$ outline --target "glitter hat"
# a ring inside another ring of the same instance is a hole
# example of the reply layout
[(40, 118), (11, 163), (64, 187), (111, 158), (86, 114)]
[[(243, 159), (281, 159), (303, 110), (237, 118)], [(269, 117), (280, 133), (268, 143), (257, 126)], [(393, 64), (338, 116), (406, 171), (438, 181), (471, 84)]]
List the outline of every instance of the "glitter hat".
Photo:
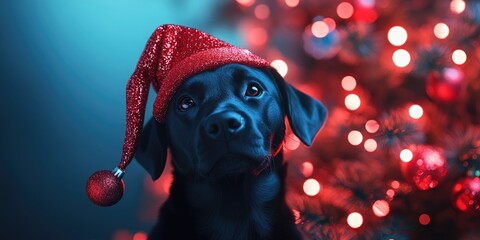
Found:
[(125, 138), (122, 157), (118, 166), (112, 171), (104, 170), (96, 172), (90, 177), (87, 183), (87, 196), (96, 204), (102, 206), (111, 206), (120, 200), (124, 191), (124, 184), (122, 179), (126, 167), (133, 159), (135, 148), (143, 126), (145, 110), (149, 89), (151, 83), (157, 94), (153, 109), (153, 115), (158, 122), (164, 121), (168, 105), (177, 88), (188, 78), (198, 73), (231, 63), (238, 63), (253, 67), (271, 67), (267, 61), (245, 49), (242, 49), (225, 42), (197, 29), (175, 25), (162, 25), (156, 29), (149, 39), (134, 72), (128, 82), (126, 99), (127, 113), (127, 119)]

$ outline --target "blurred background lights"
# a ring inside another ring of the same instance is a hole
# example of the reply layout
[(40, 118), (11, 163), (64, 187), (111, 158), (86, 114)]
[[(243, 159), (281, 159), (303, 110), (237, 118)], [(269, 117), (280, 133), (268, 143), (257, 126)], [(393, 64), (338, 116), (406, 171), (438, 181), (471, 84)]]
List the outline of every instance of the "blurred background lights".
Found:
[(355, 89), (356, 85), (356, 81), (354, 77), (350, 76), (346, 76), (342, 79), (341, 84), (343, 89), (347, 91), (351, 91)]
[(265, 4), (259, 4), (259, 5), (255, 7), (254, 13), (257, 18), (260, 19), (267, 19), (270, 15), (270, 11), (269, 7)]
[(420, 106), (416, 104), (412, 105), (411, 105), (408, 111), (409, 112), (409, 116), (413, 119), (420, 119), (423, 115), (423, 108)]
[(301, 0), (285, 0), (286, 5), (293, 8), (294, 7), (298, 6), (298, 5), (300, 1)]
[(467, 58), (466, 54), (463, 50), (459, 49), (456, 49), (452, 54), (452, 59), (455, 64), (460, 65), (464, 64), (466, 62)]
[(320, 191), (320, 185), (318, 181), (312, 178), (310, 178), (305, 181), (303, 185), (303, 189), (306, 195), (313, 196), (317, 195)]
[(322, 38), (326, 36), (329, 32), (329, 26), (324, 21), (320, 20), (313, 23), (311, 29), (314, 36), (318, 38)]
[(394, 64), (398, 67), (406, 67), (410, 62), (410, 55), (406, 50), (402, 49), (397, 49), (393, 54), (392, 59)]
[(406, 163), (411, 161), (413, 157), (413, 154), (411, 150), (407, 149), (403, 149), (400, 153), (400, 157), (401, 161), (402, 161)]
[(132, 240), (147, 240), (147, 238), (148, 238), (146, 233), (142, 232), (138, 232), (134, 234)]
[(360, 107), (361, 103), (361, 101), (357, 94), (350, 94), (346, 96), (345, 101), (345, 106), (350, 110), (356, 110)]
[(367, 152), (374, 152), (377, 148), (377, 144), (376, 140), (372, 139), (367, 139), (364, 143), (364, 147)]
[(368, 8), (374, 7), (375, 5), (375, 0), (358, 0), (358, 3), (362, 6)]
[(419, 217), (419, 220), (420, 224), (424, 225), (428, 225), (430, 222), (430, 217), (429, 215), (424, 213), (425, 214), (421, 214)]
[(395, 191), (393, 189), (389, 189), (386, 191), (386, 195), (391, 199), (393, 199), (394, 195), (395, 197)]
[(285, 61), (278, 59), (273, 61), (272, 61), (270, 65), (277, 70), (279, 74), (283, 77), (285, 77), (288, 71), (288, 67)]
[(361, 214), (357, 212), (353, 212), (348, 215), (347, 220), (348, 225), (352, 228), (359, 228), (363, 223), (363, 218)]
[(393, 180), (390, 185), (392, 185), (390, 186), (394, 189), (398, 189), (400, 186), (400, 182), (396, 180)]
[(360, 144), (363, 140), (363, 136), (360, 131), (354, 130), (350, 132), (349, 131), (348, 138), (348, 142), (352, 145), (356, 146)]
[(236, 0), (237, 3), (243, 6), (247, 7), (252, 6), (255, 2), (255, 0)]
[(301, 164), (301, 166), (300, 170), (303, 176), (306, 177), (310, 177), (312, 175), (314, 167), (312, 163), (307, 161)]
[(388, 202), (384, 200), (376, 200), (372, 206), (372, 210), (376, 217), (384, 217), (388, 215), (390, 211), (390, 207)]
[(388, 32), (387, 38), (390, 43), (395, 46), (400, 46), (404, 44), (406, 42), (408, 34), (404, 28), (400, 26), (393, 26)]
[(337, 7), (336, 11), (338, 16), (343, 19), (347, 19), (351, 17), (353, 14), (354, 10), (353, 5), (347, 2), (341, 2)]
[(300, 141), (296, 135), (292, 133), (286, 136), (284, 142), (284, 148), (291, 151), (296, 150), (300, 145)]
[(335, 30), (336, 26), (336, 23), (334, 19), (330, 18), (325, 18), (324, 20), (323, 18), (323, 23), (324, 21), (327, 25), (329, 29), (329, 32), (333, 32), (331, 31)]
[(449, 27), (444, 23), (439, 23), (435, 25), (434, 30), (434, 35), (439, 39), (445, 39), (449, 34)]
[(263, 45), (267, 42), (268, 38), (268, 34), (266, 30), (264, 28), (260, 27), (254, 27), (247, 30), (247, 42), (253, 46), (258, 47)]
[(370, 133), (374, 133), (378, 131), (379, 127), (379, 125), (377, 121), (372, 119), (373, 120), (368, 120), (365, 125), (365, 129)]
[(462, 0), (452, 0), (450, 4), (450, 7), (451, 11), (458, 14), (463, 12), (464, 11), (466, 7), (466, 3)]

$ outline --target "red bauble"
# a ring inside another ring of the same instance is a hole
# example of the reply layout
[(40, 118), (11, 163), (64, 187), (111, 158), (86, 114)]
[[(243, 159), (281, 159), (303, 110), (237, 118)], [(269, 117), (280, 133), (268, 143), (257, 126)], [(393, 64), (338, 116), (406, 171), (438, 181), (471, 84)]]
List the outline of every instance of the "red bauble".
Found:
[(429, 146), (420, 146), (410, 149), (412, 151), (413, 155), (412, 159), (408, 162), (402, 162), (402, 172), (405, 178), (409, 181), (413, 183), (418, 189), (423, 190), (427, 190), (436, 187), (442, 179), (446, 176), (447, 170), (447, 166), (446, 159), (443, 152), (440, 148)]
[(439, 102), (445, 103), (449, 103), (457, 100), (461, 97), (465, 90), (464, 76), (463, 72), (459, 69), (455, 68), (445, 68), (442, 72), (435, 71), (430, 73), (426, 82), (426, 92), (429, 97), (433, 100)]
[(88, 197), (91, 201), (97, 205), (102, 206), (109, 206), (113, 205), (119, 201), (123, 195), (124, 191), (124, 184), (123, 180), (115, 176), (112, 171), (106, 170), (101, 170), (103, 171), (98, 171), (91, 175), (87, 182), (86, 188)]
[(476, 215), (480, 215), (480, 177), (468, 177), (458, 180), (453, 188), (454, 203), (457, 209), (458, 209), (469, 214)]

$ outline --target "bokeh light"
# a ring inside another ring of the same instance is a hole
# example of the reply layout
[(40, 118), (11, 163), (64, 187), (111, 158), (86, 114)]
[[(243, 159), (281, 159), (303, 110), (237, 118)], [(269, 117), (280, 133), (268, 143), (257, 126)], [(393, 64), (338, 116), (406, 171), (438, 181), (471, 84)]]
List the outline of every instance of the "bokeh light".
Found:
[(423, 115), (423, 108), (420, 106), (416, 104), (412, 104), (414, 105), (411, 105), (408, 111), (409, 112), (409, 116), (413, 119), (420, 119)]
[(325, 22), (320, 20), (313, 23), (311, 29), (314, 36), (318, 38), (322, 38), (326, 36), (329, 32), (329, 27)]
[(361, 101), (357, 94), (350, 94), (346, 96), (345, 101), (345, 106), (350, 110), (356, 110), (360, 107), (361, 103)]
[(449, 34), (449, 27), (444, 23), (439, 23), (435, 25), (434, 30), (434, 35), (439, 39), (445, 39)]
[(303, 189), (305, 193), (306, 194), (310, 196), (314, 196), (318, 194), (320, 191), (320, 185), (318, 181), (312, 178), (310, 178), (305, 181), (303, 185)]
[(298, 5), (300, 1), (301, 0), (285, 0), (286, 5), (293, 8), (294, 7), (298, 6)]
[(452, 0), (450, 4), (450, 10), (455, 13), (459, 14), (463, 12), (465, 10), (466, 6), (466, 5), (465, 1), (461, 0)]
[(336, 23), (334, 19), (330, 18), (325, 18), (324, 20), (323, 18), (323, 23), (324, 21), (327, 25), (329, 29), (329, 32), (333, 32), (331, 31), (335, 30), (336, 26)]
[(430, 222), (430, 217), (429, 215), (424, 213), (425, 214), (421, 214), (419, 217), (419, 220), (420, 224), (424, 225), (428, 225)]
[(285, 137), (284, 144), (284, 148), (291, 151), (296, 150), (300, 145), (300, 141), (296, 135), (292, 133)]
[(301, 166), (300, 170), (303, 176), (306, 177), (310, 177), (312, 175), (314, 168), (313, 164), (310, 162), (306, 161), (301, 164)]
[(397, 67), (406, 67), (410, 62), (410, 55), (407, 50), (401, 49), (399, 49), (395, 51), (392, 56), (392, 59), (394, 63)]
[(343, 89), (347, 91), (351, 91), (355, 89), (356, 85), (356, 81), (354, 77), (350, 76), (346, 76), (342, 79), (341, 84)]
[(373, 120), (368, 120), (365, 125), (365, 129), (370, 133), (374, 133), (378, 131), (380, 126), (379, 125), (377, 121), (372, 119)]
[(400, 157), (401, 161), (402, 161), (406, 163), (411, 161), (413, 157), (413, 154), (411, 150), (407, 149), (403, 149), (400, 153)]
[(364, 143), (364, 147), (367, 152), (374, 152), (377, 148), (377, 144), (376, 140), (372, 139), (367, 139)]
[(262, 46), (263, 45), (267, 42), (268, 38), (268, 34), (266, 30), (262, 27), (252, 27), (254, 28), (249, 28), (247, 31), (247, 42), (253, 46), (258, 47)]
[(388, 202), (384, 200), (376, 200), (372, 206), (372, 210), (375, 216), (376, 215), (378, 217), (384, 217), (388, 215), (390, 211), (390, 207)]
[(398, 189), (400, 186), (400, 182), (396, 180), (393, 180), (390, 185), (392, 185), (390, 186), (394, 189)]
[(343, 19), (347, 19), (351, 17), (353, 14), (354, 10), (353, 5), (347, 2), (341, 2), (337, 7), (336, 11), (338, 16)]
[(283, 77), (285, 77), (288, 72), (288, 67), (285, 61), (279, 59), (275, 59), (277, 60), (272, 61), (270, 65), (277, 70), (279, 74)]
[(259, 19), (267, 19), (270, 15), (270, 8), (265, 4), (258, 4), (260, 5), (256, 6), (254, 12), (255, 16)]
[(386, 195), (391, 199), (393, 199), (394, 195), (395, 197), (395, 191), (393, 189), (389, 189), (386, 191)]
[(247, 7), (252, 6), (255, 2), (255, 0), (236, 0), (237, 3), (243, 6)]
[(348, 215), (347, 220), (348, 225), (352, 228), (359, 228), (363, 223), (363, 218), (361, 214), (357, 212), (353, 212)]
[(464, 64), (465, 63), (467, 59), (467, 55), (466, 54), (463, 50), (459, 49), (456, 49), (452, 54), (452, 59), (455, 64), (460, 65)]
[(347, 137), (350, 144), (356, 146), (360, 144), (363, 140), (363, 136), (360, 131), (354, 130), (350, 132), (349, 131), (348, 137)]
[(144, 232), (138, 232), (134, 234), (132, 240), (147, 240), (147, 238), (148, 238), (146, 233)]
[(399, 26), (393, 26), (388, 32), (387, 38), (390, 43), (395, 46), (400, 46), (404, 44), (407, 40), (408, 35), (406, 30), (403, 27)]

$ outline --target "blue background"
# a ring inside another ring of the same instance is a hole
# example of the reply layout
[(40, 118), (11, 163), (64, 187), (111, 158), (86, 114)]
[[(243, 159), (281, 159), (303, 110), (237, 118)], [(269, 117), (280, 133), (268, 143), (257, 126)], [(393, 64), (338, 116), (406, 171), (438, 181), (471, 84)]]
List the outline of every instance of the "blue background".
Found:
[[(110, 170), (119, 163), (125, 128), (125, 87), (149, 36), (158, 25), (169, 23), (182, 24), (201, 29), (229, 42), (242, 46), (235, 28), (235, 21), (219, 16), (228, 3), (233, 5), (235, 1), (155, 0), (79, 0), (75, 1), (35, 0), (0, 1), (1, 67), (0, 107), (1, 111), (1, 155), (0, 178), (1, 184), (0, 239), (110, 239), (115, 229), (128, 229), (132, 231), (148, 231), (152, 224), (140, 221), (138, 215), (146, 172), (135, 161), (130, 165), (125, 176), (126, 193), (121, 201), (113, 207), (101, 208), (90, 203), (85, 194), (85, 183), (91, 173), (101, 169)], [(152, 93), (147, 108), (147, 117), (151, 116)]]

